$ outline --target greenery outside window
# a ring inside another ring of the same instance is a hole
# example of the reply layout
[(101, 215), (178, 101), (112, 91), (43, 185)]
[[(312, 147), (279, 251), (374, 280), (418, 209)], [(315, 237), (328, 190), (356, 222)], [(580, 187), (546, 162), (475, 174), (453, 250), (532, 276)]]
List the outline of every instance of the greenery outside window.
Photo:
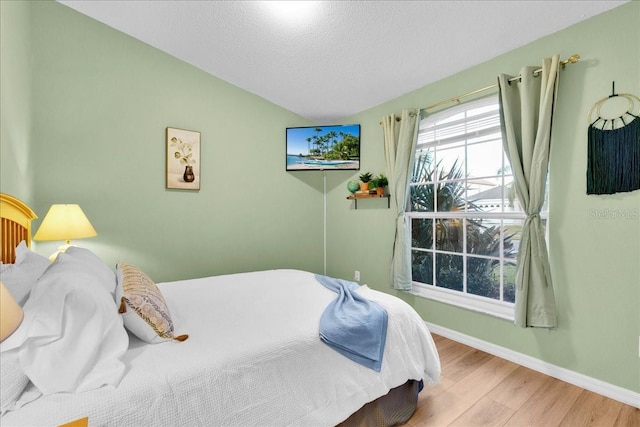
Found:
[[(424, 297), (513, 320), (516, 261), (521, 232), (526, 216), (517, 200), (509, 163), (503, 150), (497, 95), (463, 104), (421, 119), (410, 186), (410, 199), (407, 213), (410, 219), (413, 292)], [(546, 224), (546, 202), (540, 216)]]

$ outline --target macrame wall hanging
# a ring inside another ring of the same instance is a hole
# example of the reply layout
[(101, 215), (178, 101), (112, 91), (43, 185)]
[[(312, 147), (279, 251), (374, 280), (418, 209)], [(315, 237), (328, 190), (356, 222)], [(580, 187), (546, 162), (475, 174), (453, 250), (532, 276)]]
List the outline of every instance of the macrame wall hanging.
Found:
[[(640, 100), (637, 96), (630, 94), (615, 94), (615, 81), (612, 85), (612, 95), (597, 101), (588, 113), (588, 153), (587, 176), (587, 194), (613, 194), (619, 192), (627, 192), (640, 189)], [(614, 104), (613, 100), (618, 106), (618, 110), (615, 114), (604, 117), (600, 114), (604, 104)], [(626, 100), (625, 110), (619, 111), (620, 100)]]

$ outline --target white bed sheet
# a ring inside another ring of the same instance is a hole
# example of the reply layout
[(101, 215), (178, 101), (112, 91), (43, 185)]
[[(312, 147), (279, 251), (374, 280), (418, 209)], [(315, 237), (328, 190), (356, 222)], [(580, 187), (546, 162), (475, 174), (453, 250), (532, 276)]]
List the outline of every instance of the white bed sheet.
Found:
[(189, 339), (181, 343), (146, 344), (132, 336), (124, 361), (128, 369), (120, 385), (76, 394), (61, 393), (43, 397), (3, 416), (1, 426), (57, 425), (88, 415), (90, 426), (335, 426), (364, 405), (411, 379), (425, 379), (431, 384), (439, 382), (440, 364), (436, 348), (426, 325), (410, 306), (398, 298), (361, 286), (359, 292), (384, 307), (389, 315), (388, 332), (381, 372), (377, 373), (344, 357), (320, 341), (318, 331), (320, 317), (327, 304), (337, 295), (317, 282), (312, 273), (295, 270), (270, 270), (164, 283), (158, 284), (170, 308), (177, 334), (189, 333)]

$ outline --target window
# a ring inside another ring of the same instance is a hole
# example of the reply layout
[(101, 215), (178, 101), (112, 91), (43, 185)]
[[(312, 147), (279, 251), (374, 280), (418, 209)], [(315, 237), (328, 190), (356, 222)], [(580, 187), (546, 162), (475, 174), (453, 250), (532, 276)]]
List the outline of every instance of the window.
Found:
[[(497, 95), (461, 105), (427, 117), (421, 120), (410, 186), (410, 201), (407, 210), (410, 221), (412, 241), (412, 275), (415, 293), (430, 298), (509, 319), (513, 319), (513, 304), (515, 300), (515, 282), (516, 260), (522, 227), (526, 217), (517, 200), (509, 162), (503, 150)], [(541, 216), (545, 222), (546, 202)]]

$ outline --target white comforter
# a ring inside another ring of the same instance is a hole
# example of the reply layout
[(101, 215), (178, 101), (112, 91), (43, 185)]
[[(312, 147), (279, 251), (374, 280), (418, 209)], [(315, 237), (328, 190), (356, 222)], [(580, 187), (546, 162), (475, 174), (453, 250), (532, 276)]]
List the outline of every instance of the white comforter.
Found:
[(318, 333), (319, 319), (326, 306), (337, 295), (317, 282), (312, 273), (294, 270), (272, 270), (163, 283), (158, 285), (167, 301), (174, 321), (176, 334), (189, 334), (188, 341), (147, 344), (132, 337), (124, 360), (128, 370), (118, 387), (105, 387), (85, 393), (71, 394), (61, 393), (43, 397), (3, 416), (1, 426), (36, 425), (57, 425), (88, 415), (90, 426), (335, 426), (364, 405), (411, 379), (425, 379), (431, 384), (439, 382), (440, 365), (435, 345), (423, 321), (409, 305), (393, 296), (362, 287), (358, 292), (384, 307), (389, 314), (388, 331), (381, 373), (377, 373), (344, 357), (320, 341)]

